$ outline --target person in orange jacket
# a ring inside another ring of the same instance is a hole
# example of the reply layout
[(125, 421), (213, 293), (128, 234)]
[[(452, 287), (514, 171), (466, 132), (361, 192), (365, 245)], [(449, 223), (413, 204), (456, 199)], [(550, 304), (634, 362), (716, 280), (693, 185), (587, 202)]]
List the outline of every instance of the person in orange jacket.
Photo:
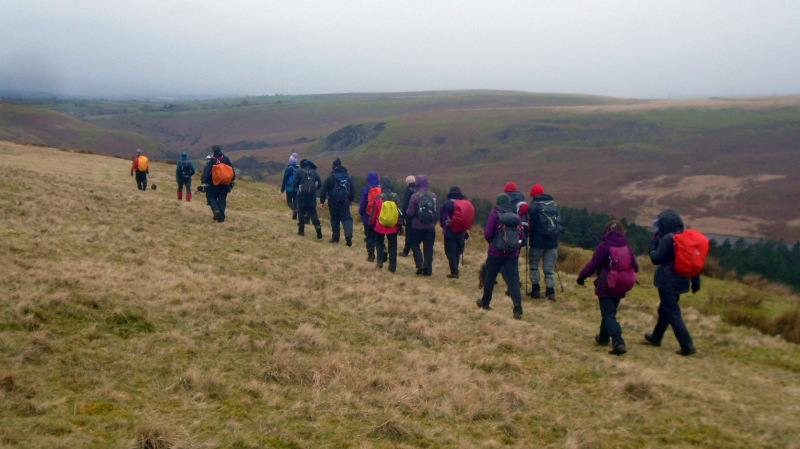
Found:
[(142, 155), (142, 149), (136, 149), (137, 156), (134, 159), (131, 168), (131, 176), (135, 176), (138, 190), (146, 191), (147, 185), (147, 176), (149, 173), (149, 166), (148, 159)]

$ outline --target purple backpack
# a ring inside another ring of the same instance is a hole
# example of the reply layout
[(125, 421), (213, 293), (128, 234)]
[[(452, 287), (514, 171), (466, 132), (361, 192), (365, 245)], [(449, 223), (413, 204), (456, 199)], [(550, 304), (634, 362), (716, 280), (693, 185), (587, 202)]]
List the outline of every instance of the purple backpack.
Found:
[(609, 270), (607, 276), (607, 284), (612, 292), (622, 294), (626, 293), (632, 289), (636, 281), (636, 273), (633, 268), (633, 253), (628, 245), (620, 247), (611, 246), (609, 250)]

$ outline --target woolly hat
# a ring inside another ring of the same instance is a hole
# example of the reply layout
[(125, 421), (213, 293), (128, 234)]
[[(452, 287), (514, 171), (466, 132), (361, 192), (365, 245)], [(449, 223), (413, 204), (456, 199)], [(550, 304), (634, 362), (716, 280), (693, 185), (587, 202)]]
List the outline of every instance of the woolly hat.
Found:
[(413, 175), (409, 175), (405, 180), (405, 182), (407, 186), (411, 184), (416, 182), (415, 178)]
[(544, 193), (544, 189), (543, 188), (540, 184), (533, 185), (530, 191), (530, 196), (533, 197)]
[(289, 164), (294, 165), (296, 165), (298, 156), (297, 153), (293, 153), (290, 157), (289, 160)]
[(343, 165), (342, 164), (340, 158), (337, 157), (333, 163), (334, 168), (335, 167)]
[(517, 191), (517, 185), (513, 182), (509, 182), (505, 185), (504, 190), (504, 192), (507, 193)]
[(510, 205), (510, 199), (508, 195), (504, 193), (502, 194), (497, 195), (496, 200), (496, 205), (502, 207), (506, 205)]

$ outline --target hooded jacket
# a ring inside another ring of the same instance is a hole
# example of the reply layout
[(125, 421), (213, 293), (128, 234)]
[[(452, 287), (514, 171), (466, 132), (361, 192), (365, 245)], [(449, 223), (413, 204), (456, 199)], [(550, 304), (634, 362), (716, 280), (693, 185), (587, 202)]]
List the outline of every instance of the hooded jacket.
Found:
[(180, 182), (183, 178), (182, 167), (183, 162), (189, 162), (190, 170), (191, 168), (191, 173), (190, 178), (196, 173), (195, 168), (193, 164), (188, 160), (188, 155), (184, 153), (181, 157), (180, 161), (175, 165), (177, 165), (176, 170), (176, 181)]
[(684, 224), (679, 214), (675, 210), (667, 209), (660, 213), (655, 222), (656, 232), (649, 244), (649, 254), (653, 264), (658, 265), (654, 277), (654, 285), (661, 290), (671, 293), (678, 294), (689, 292), (690, 285), (700, 288), (700, 276), (695, 276), (690, 279), (677, 273), (674, 268), (675, 259), (673, 235), (684, 231)]
[(288, 164), (285, 170), (281, 186), (281, 193), (287, 190), (291, 192), (293, 188), (294, 175), (299, 168), (297, 164)]
[[(610, 270), (610, 248), (629, 246), (626, 238), (624, 234), (617, 230), (611, 230), (602, 237), (602, 241), (595, 250), (592, 258), (580, 272), (578, 278), (585, 279), (597, 272), (597, 277), (594, 282), (595, 288), (595, 293), (598, 298), (608, 298), (621, 299), (625, 297), (625, 293), (615, 293), (608, 287), (607, 280), (607, 275)], [(638, 263), (634, 255), (632, 263), (633, 270), (638, 273), (639, 269)]]
[[(336, 178), (336, 173), (342, 173), (347, 174), (348, 172), (344, 166), (338, 165), (333, 167), (332, 171), (325, 180), (319, 193), (320, 203), (325, 204), (326, 200), (331, 196), (338, 182)], [(352, 181), (348, 178), (347, 182), (348, 186), (348, 193), (346, 205), (348, 207), (354, 200), (354, 194)]]
[(370, 172), (367, 176), (367, 185), (362, 189), (362, 193), (359, 206), (359, 214), (360, 214), (362, 223), (367, 224), (369, 223), (370, 216), (367, 212), (369, 192), (372, 188), (379, 187), (379, 175), (375, 172)]
[[(204, 168), (201, 179), (203, 184), (213, 189), (216, 188), (223, 188), (230, 192), (233, 184), (227, 185), (220, 185), (216, 186), (213, 184), (212, 173), (212, 167), (216, 164), (216, 160), (219, 160), (219, 162), (233, 167), (229, 158), (223, 154), (221, 150), (215, 148), (213, 155)], [(234, 170), (234, 174), (233, 181), (236, 178)]]
[[(316, 193), (303, 193), (299, 192), (301, 177), (299, 174), (295, 174), (292, 187), (293, 191), (297, 192), (298, 203), (298, 208), (311, 208), (316, 207), (316, 203), (317, 197)], [(307, 159), (302, 159), (300, 165), (300, 169), (309, 169), (314, 170), (315, 186), (317, 190), (322, 186), (322, 181), (319, 175), (316, 171), (317, 167), (313, 162)]]
[(412, 220), (411, 225), (413, 229), (427, 230), (436, 228), (436, 222), (435, 218), (430, 224), (424, 224), (418, 220), (418, 215), (419, 206), (421, 199), (421, 195), (430, 193), (433, 197), (434, 201), (438, 209), (438, 199), (434, 193), (430, 192), (428, 179), (426, 175), (418, 175), (416, 178), (416, 186), (417, 192), (410, 198), (408, 207), (406, 213)]
[(439, 219), (439, 223), (443, 230), (443, 234), (445, 238), (455, 238), (462, 237), (466, 234), (466, 230), (459, 233), (455, 233), (448, 225), (449, 221), (452, 217), (454, 209), (455, 200), (460, 200), (465, 198), (459, 188), (454, 187), (447, 195), (447, 199), (443, 204), (440, 210)]

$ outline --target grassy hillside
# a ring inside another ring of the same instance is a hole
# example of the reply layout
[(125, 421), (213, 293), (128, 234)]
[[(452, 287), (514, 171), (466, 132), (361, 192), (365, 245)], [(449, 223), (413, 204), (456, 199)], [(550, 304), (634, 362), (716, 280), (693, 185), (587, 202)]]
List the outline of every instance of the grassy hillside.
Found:
[[(201, 196), (188, 203), (175, 200), (172, 166), (153, 162), (151, 171), (159, 189), (137, 192), (126, 160), (0, 142), (9, 175), (0, 180), (0, 285), (0, 447), (185, 448), (358, 448), (640, 447), (797, 448), (800, 424), (800, 346), (729, 325), (686, 306), (684, 316), (700, 353), (687, 359), (674, 354), (677, 344), (669, 333), (661, 349), (641, 345), (641, 335), (654, 325), (657, 296), (649, 269), (640, 274), (641, 283), (622, 304), (619, 314), (630, 353), (616, 358), (593, 342), (600, 316), (592, 289), (575, 285), (575, 271), (590, 253), (562, 248), (558, 302), (525, 299), (523, 320), (512, 320), (510, 300), (498, 293), (489, 312), (478, 310), (475, 274), (487, 247), (476, 232), (468, 242), (462, 279), (448, 281), (440, 239), (437, 245), (433, 277), (419, 279), (409, 259), (402, 259), (394, 276), (365, 261), (365, 251), (298, 236), (277, 188), (241, 180), (231, 194), (226, 223), (214, 223)], [(698, 305), (748, 287), (705, 278), (701, 293), (682, 302)], [(770, 296), (769, 303), (796, 304), (798, 298)]]
[(127, 131), (107, 128), (76, 119), (68, 115), (41, 108), (0, 102), (0, 140), (60, 147), (62, 146), (77, 150), (90, 151), (101, 154), (127, 156), (133, 155), (138, 147), (153, 155), (160, 155), (163, 145), (146, 136)]

